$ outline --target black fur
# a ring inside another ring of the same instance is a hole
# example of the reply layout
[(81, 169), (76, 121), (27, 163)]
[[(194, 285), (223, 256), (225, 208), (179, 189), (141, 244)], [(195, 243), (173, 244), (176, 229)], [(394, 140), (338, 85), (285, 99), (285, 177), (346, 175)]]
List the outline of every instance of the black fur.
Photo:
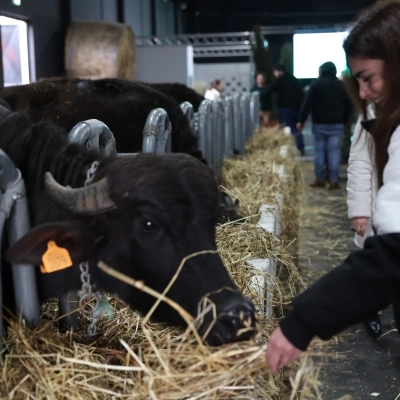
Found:
[(0, 99), (6, 100), (14, 111), (26, 111), (35, 123), (44, 120), (51, 121), (68, 132), (79, 122), (89, 119), (97, 119), (103, 122), (109, 127), (115, 138), (118, 152), (125, 153), (140, 152), (142, 148), (142, 132), (148, 115), (154, 108), (164, 108), (169, 117), (172, 125), (172, 151), (186, 153), (204, 161), (201, 151), (197, 148), (197, 138), (192, 131), (189, 124), (178, 103), (172, 98), (144, 84), (116, 79), (101, 79), (97, 80), (60, 78), (53, 78), (25, 85), (7, 87), (0, 90)]
[(192, 89), (183, 84), (177, 83), (142, 83), (148, 86), (163, 93), (168, 96), (174, 99), (180, 104), (186, 101), (191, 103), (195, 112), (197, 112), (199, 107), (201, 103), (204, 99), (204, 97)]

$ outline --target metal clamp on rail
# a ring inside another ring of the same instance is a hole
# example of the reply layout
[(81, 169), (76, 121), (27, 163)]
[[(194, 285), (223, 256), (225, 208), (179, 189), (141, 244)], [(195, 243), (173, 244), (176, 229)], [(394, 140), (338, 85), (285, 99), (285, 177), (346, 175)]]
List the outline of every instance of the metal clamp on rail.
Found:
[(102, 147), (106, 156), (112, 155), (116, 155), (116, 144), (115, 139), (111, 131), (103, 122), (96, 119), (90, 119), (80, 122), (74, 126), (67, 136), (67, 140), (71, 143), (79, 143), (86, 144), (86, 149), (94, 149), (98, 150)]
[(171, 137), (172, 127), (167, 113), (163, 108), (158, 108), (151, 111), (148, 116), (143, 131), (143, 137), (142, 152), (145, 153), (165, 154), (167, 152), (171, 152)]
[[(7, 230), (10, 246), (16, 242), (30, 230), (30, 222), (24, 182), (19, 171), (14, 165), (12, 161), (4, 151), (0, 150), (0, 188), (1, 192), (0, 211), (0, 244), (2, 241), (2, 236), (6, 219), (8, 219), (7, 224)], [(21, 315), (28, 326), (35, 327), (39, 324), (40, 318), (40, 313), (36, 282), (35, 266), (30, 264), (13, 264), (12, 272), (15, 298), (16, 304), (16, 315)], [(0, 281), (0, 309), (2, 312), (2, 286)], [(0, 337), (3, 333), (3, 321), (0, 317)]]

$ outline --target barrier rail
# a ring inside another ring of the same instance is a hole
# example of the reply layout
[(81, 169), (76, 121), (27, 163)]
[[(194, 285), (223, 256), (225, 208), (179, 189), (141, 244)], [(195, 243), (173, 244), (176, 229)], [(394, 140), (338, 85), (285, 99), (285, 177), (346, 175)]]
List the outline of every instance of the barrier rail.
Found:
[(189, 123), (192, 129), (196, 128), (195, 127), (195, 115), (194, 111), (193, 106), (190, 102), (186, 101), (182, 103), (181, 102), (180, 106), (183, 112), (189, 121)]
[(109, 128), (102, 122), (96, 119), (92, 119), (80, 122), (74, 126), (67, 136), (68, 142), (85, 144), (87, 149), (98, 149), (103, 148), (106, 156), (112, 154), (116, 154), (116, 145), (114, 137)]
[(198, 115), (198, 132), (197, 132), (199, 140), (198, 145), (203, 154), (205, 159), (210, 163), (211, 161), (211, 139), (213, 123), (212, 105), (212, 101), (208, 100), (203, 100), (199, 106)]
[(143, 132), (143, 138), (142, 153), (152, 153), (163, 154), (171, 151), (171, 135), (172, 127), (167, 113), (163, 108), (158, 108), (151, 111), (148, 116)]
[(192, 116), (191, 109), (186, 104), (187, 102), (181, 104), (181, 108), (189, 120), (192, 128), (197, 135), (199, 140), (198, 146), (208, 163), (215, 171), (218, 174), (222, 164), (222, 159), (231, 157), (235, 154), (244, 155), (246, 140), (260, 127), (259, 122), (259, 114), (260, 100), (258, 92), (240, 94), (236, 93), (232, 96), (228, 96), (224, 99), (208, 100), (203, 100), (199, 107), (199, 111)]
[[(7, 231), (10, 245), (16, 242), (29, 231), (30, 227), (27, 201), (25, 191), (25, 185), (20, 172), (15, 166), (7, 154), (0, 150), (0, 186), (1, 192), (0, 211), (0, 244), (2, 241), (2, 237), (5, 223), (7, 219)], [(12, 272), (16, 310), (16, 315), (21, 315), (27, 325), (31, 327), (35, 327), (39, 324), (40, 318), (40, 314), (39, 303), (36, 288), (35, 265), (19, 264), (12, 264)], [(2, 312), (3, 306), (2, 287), (1, 276), (0, 277), (0, 309)], [(0, 315), (0, 338), (3, 334), (3, 319)], [(0, 349), (2, 345), (0, 340)]]

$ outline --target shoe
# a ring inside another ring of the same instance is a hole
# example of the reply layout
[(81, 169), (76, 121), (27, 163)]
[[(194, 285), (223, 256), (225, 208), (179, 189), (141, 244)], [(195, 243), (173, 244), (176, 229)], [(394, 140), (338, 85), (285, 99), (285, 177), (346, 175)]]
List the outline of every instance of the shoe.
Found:
[(309, 184), (310, 187), (321, 187), (325, 188), (325, 184), (326, 185), (324, 180), (316, 180)]
[(377, 338), (381, 336), (382, 332), (381, 322), (379, 317), (377, 314), (363, 321), (363, 323), (367, 333), (373, 338)]
[(329, 189), (340, 189), (340, 187), (338, 183), (339, 182), (333, 181), (332, 180), (329, 184)]

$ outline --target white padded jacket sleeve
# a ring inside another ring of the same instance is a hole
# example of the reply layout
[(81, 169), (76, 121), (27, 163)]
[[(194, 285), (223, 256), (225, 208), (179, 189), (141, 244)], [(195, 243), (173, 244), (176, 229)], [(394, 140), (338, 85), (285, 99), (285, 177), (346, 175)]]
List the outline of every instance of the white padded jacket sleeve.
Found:
[(360, 116), (355, 127), (349, 157), (347, 175), (347, 195), (348, 217), (350, 219), (357, 217), (371, 217), (373, 204), (372, 182), (373, 172), (373, 160), (371, 160), (369, 149), (372, 139), (371, 135), (362, 128), (361, 123), (361, 116)]
[(392, 135), (388, 149), (388, 161), (383, 172), (383, 184), (378, 192), (375, 205), (375, 212), (373, 218), (373, 225), (379, 235), (393, 233), (400, 233), (400, 127), (397, 128)]

